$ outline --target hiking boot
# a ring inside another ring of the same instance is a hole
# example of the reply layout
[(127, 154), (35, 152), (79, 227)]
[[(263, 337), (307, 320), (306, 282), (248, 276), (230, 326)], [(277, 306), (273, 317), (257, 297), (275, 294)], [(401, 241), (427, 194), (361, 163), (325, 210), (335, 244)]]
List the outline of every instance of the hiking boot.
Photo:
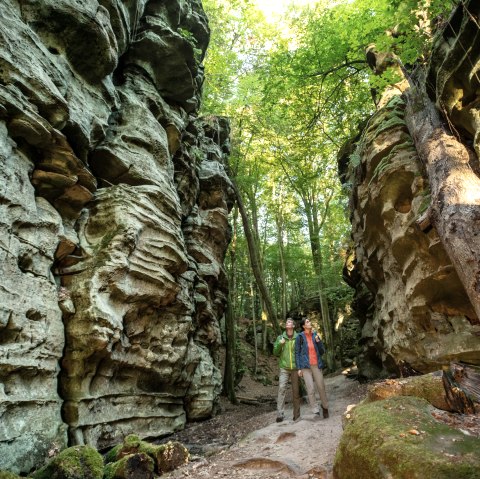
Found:
[(277, 415), (276, 422), (278, 423), (283, 421), (284, 419), (284, 418), (283, 414), (279, 415), (281, 414)]
[(329, 413), (328, 409), (322, 407), (323, 417), (323, 418), (327, 419), (325, 418), (329, 418)]

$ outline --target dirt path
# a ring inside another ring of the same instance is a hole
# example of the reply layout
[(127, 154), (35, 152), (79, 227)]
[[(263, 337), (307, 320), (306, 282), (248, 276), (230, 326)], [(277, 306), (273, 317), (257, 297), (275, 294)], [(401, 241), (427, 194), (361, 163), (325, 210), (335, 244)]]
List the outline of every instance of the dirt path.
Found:
[[(330, 418), (320, 419), (313, 416), (307, 404), (302, 404), (301, 419), (293, 423), (291, 409), (286, 411), (286, 419), (280, 423), (275, 422), (276, 415), (274, 397), (265, 398), (263, 405), (269, 412), (260, 412), (257, 416), (252, 409), (249, 417), (248, 409), (239, 415), (239, 411), (226, 412), (218, 417), (218, 437), (224, 438), (199, 455), (192, 457), (192, 461), (186, 466), (163, 477), (176, 478), (199, 478), (246, 477), (264, 479), (288, 477), (311, 479), (330, 479), (335, 452), (342, 432), (341, 418), (348, 405), (358, 403), (365, 395), (366, 387), (341, 375), (326, 378), (327, 393), (330, 403)], [(202, 423), (183, 431), (185, 444), (189, 438), (194, 440), (201, 433), (203, 424), (211, 435), (210, 440), (214, 441), (214, 428), (210, 425)], [(240, 418), (244, 416), (241, 424), (235, 424), (235, 414)], [(230, 445), (225, 439), (225, 435), (232, 438)], [(247, 435), (240, 439), (242, 428)], [(274, 393), (275, 387), (269, 391)]]

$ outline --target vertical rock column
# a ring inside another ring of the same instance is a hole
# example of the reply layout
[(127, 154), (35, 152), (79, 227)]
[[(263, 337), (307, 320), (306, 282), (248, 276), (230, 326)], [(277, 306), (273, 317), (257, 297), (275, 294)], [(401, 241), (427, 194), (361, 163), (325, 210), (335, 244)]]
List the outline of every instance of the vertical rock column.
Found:
[(87, 443), (100, 448), (110, 447), (132, 431), (142, 437), (162, 436), (184, 426), (187, 419), (209, 418), (214, 409), (221, 383), (216, 357), (220, 339), (218, 322), (224, 311), (227, 287), (222, 263), (229, 238), (227, 216), (233, 197), (222, 163), (228, 151), (228, 128), (223, 120), (197, 120), (204, 71), (201, 65), (209, 37), (208, 23), (199, 0), (150, 1), (94, 0), (73, 3), (67, 0), (5, 0), (1, 7), (4, 20), (0, 26), (0, 158), (2, 162), (0, 190), (0, 249), (2, 274), (0, 292), (0, 415), (0, 468), (23, 473), (42, 463), (53, 443), (59, 448), (69, 444)]

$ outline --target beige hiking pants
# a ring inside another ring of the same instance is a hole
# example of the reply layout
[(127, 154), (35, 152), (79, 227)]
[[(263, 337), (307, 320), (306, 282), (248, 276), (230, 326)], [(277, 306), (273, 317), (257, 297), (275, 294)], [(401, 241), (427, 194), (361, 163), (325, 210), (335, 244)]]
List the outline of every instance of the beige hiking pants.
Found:
[(300, 415), (300, 404), (299, 383), (299, 379), (297, 370), (292, 370), (280, 369), (279, 380), (279, 385), (277, 403), (277, 412), (280, 417), (284, 415), (285, 398), (289, 378), (291, 381), (292, 386), (293, 406), (293, 420), (297, 419)]
[(319, 366), (315, 365), (310, 367), (310, 369), (306, 368), (301, 370), (305, 383), (308, 397), (308, 401), (313, 413), (319, 413), (319, 408), (315, 398), (315, 385), (317, 389), (320, 397), (321, 403), (323, 408), (328, 409), (328, 400), (326, 394), (324, 379), (322, 370), (317, 367)]

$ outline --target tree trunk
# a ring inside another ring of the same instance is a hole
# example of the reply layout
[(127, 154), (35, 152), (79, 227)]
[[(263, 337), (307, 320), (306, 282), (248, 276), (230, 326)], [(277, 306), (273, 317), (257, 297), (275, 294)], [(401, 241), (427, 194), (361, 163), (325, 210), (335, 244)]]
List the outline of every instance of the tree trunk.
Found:
[(238, 404), (235, 391), (235, 383), (236, 363), (235, 359), (236, 355), (236, 337), (234, 317), (229, 297), (227, 306), (225, 326), (226, 332), (226, 354), (223, 387), (225, 395), (227, 396), (231, 403)]
[(262, 310), (261, 316), (262, 328), (262, 350), (265, 354), (267, 351), (267, 336), (268, 328), (267, 319), (267, 315), (265, 311), (265, 308), (262, 300), (262, 306), (261, 310)]
[(256, 316), (255, 293), (255, 289), (252, 281), (251, 286), (252, 309), (253, 334), (254, 340), (255, 365), (254, 368), (254, 376), (256, 376), (258, 368), (258, 343), (256, 327)]
[[(405, 119), (419, 156), (425, 167), (431, 188), (431, 203), (429, 211), (429, 219), (436, 229), (443, 244), (469, 297), (478, 319), (480, 316), (480, 180), (470, 166), (470, 161), (474, 153), (456, 139), (442, 123), (439, 113), (423, 88), (412, 86), (406, 93), (407, 106)], [(425, 84), (422, 78), (419, 84)]]
[(232, 213), (232, 221), (233, 225), (232, 230), (232, 239), (229, 250), (230, 254), (229, 289), (229, 300), (231, 301), (232, 313), (234, 317), (239, 317), (237, 307), (237, 296), (238, 298), (237, 289), (237, 254), (236, 256), (237, 248), (237, 242), (238, 220), (238, 207), (234, 206)]
[(279, 258), (281, 278), (281, 297), (280, 301), (281, 305), (281, 318), (284, 322), (286, 320), (287, 308), (287, 290), (286, 277), (285, 256), (283, 240), (283, 220), (282, 213), (283, 212), (279, 211), (275, 218), (277, 229), (277, 239), (279, 251)]
[(225, 330), (226, 342), (225, 349), (226, 357), (224, 369), (224, 377), (223, 388), (225, 394), (234, 405), (238, 403), (235, 392), (236, 359), (236, 325), (235, 317), (236, 277), (236, 252), (237, 224), (238, 210), (233, 212), (233, 230), (232, 241), (230, 245), (230, 262), (228, 303), (225, 318)]
[(450, 369), (444, 369), (442, 377), (448, 404), (452, 411), (464, 414), (475, 414), (477, 410), (476, 406), (480, 405), (480, 367), (456, 362), (450, 364)]
[(318, 217), (312, 201), (308, 198), (302, 197), (307, 218), (310, 243), (314, 268), (317, 278), (318, 292), (322, 324), (324, 335), (326, 350), (326, 360), (329, 370), (335, 370), (334, 357), (334, 344), (330, 318), (327, 301), (324, 294), (324, 288), (322, 274), (323, 265), (321, 253)]
[(275, 333), (280, 335), (280, 328), (274, 311), (272, 302), (264, 281), (259, 260), (258, 253), (247, 214), (239, 191), (235, 181), (231, 179), (234, 189), (239, 210), (241, 216), (248, 247), (250, 262), (255, 279), (257, 285), (269, 319), (272, 323)]

